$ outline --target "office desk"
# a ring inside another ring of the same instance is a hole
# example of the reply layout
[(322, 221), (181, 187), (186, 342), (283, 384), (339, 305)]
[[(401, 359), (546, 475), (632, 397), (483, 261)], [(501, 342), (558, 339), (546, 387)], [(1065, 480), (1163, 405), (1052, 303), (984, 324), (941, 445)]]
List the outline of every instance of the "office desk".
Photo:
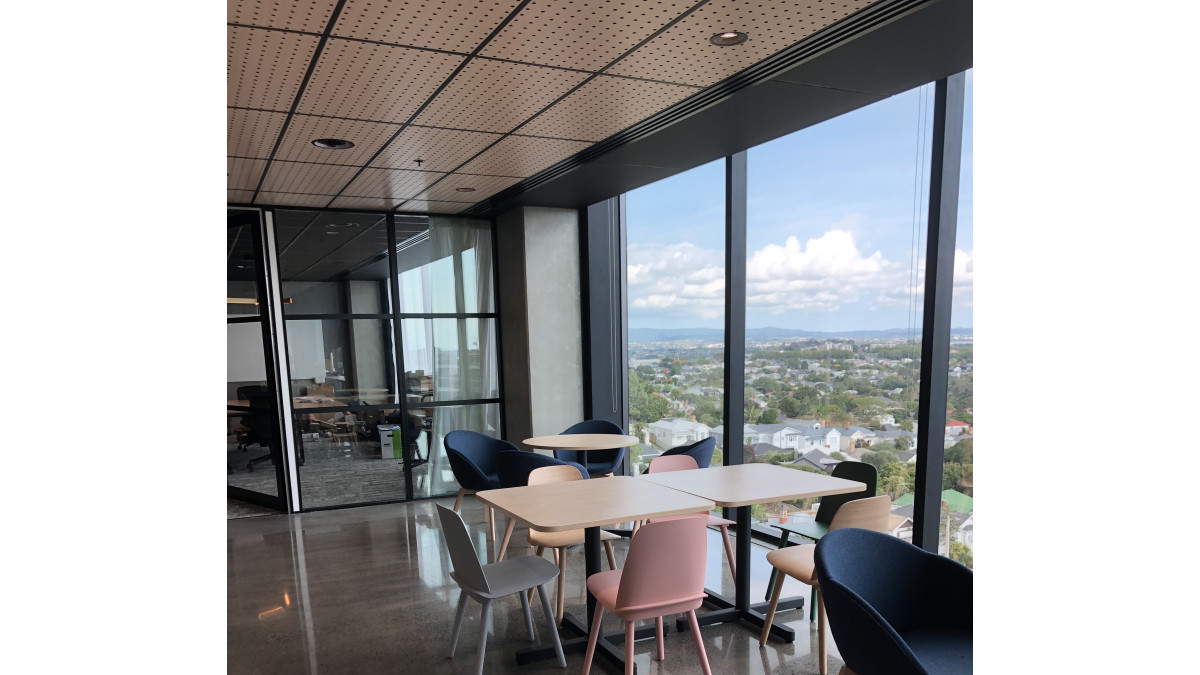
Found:
[[(733, 601), (706, 589), (710, 596), (704, 602), (718, 609), (697, 615), (701, 626), (741, 619), (760, 632), (766, 619), (762, 612), (767, 603), (751, 606), (749, 593), (751, 530), (751, 506), (757, 504), (855, 492), (866, 489), (862, 483), (770, 464), (752, 463), (747, 464), (691, 470), (664, 472), (639, 476), (638, 480), (650, 482), (711, 500), (718, 506), (737, 509), (737, 523), (735, 597)], [(788, 642), (795, 641), (794, 631), (786, 626), (772, 623), (771, 634)], [(803, 598), (797, 598), (780, 607), (803, 607)], [(680, 619), (677, 626), (681, 629), (687, 624)]]
[[(482, 491), (475, 494), (478, 500), (510, 517), (527, 523), (534, 530), (549, 532), (585, 529), (585, 555), (587, 576), (600, 572), (600, 526), (640, 519), (709, 511), (715, 506), (712, 501), (690, 494), (626, 476), (603, 478)], [(564, 652), (583, 652), (586, 648), (590, 624), (595, 612), (595, 596), (587, 592), (587, 624), (566, 612), (561, 628), (570, 634), (563, 642)], [(617, 633), (610, 636), (600, 635), (595, 654), (624, 668), (624, 653), (609, 640), (618, 638)], [(518, 664), (555, 657), (552, 646), (517, 651)], [(638, 638), (653, 636), (654, 626), (649, 626), (637, 632)], [(622, 631), (618, 639), (625, 639)]]

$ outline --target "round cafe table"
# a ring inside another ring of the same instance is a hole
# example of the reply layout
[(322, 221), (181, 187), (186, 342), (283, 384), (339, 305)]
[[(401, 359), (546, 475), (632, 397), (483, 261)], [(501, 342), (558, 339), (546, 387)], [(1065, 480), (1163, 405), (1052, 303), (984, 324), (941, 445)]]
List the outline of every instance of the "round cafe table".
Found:
[(535, 437), (526, 439), (522, 442), (527, 446), (540, 449), (582, 451), (601, 450), (632, 446), (640, 442), (638, 438), (634, 436), (619, 434), (561, 434)]

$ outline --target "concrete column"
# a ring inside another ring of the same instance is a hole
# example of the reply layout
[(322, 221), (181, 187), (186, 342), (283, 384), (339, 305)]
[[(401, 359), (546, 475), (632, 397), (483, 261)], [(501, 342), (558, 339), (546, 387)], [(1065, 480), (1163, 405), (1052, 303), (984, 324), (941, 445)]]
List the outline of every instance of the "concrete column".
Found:
[(521, 207), (497, 217), (497, 255), (506, 439), (522, 447), (521, 440), (533, 436), (556, 434), (584, 418), (584, 399), (578, 211), (571, 209)]

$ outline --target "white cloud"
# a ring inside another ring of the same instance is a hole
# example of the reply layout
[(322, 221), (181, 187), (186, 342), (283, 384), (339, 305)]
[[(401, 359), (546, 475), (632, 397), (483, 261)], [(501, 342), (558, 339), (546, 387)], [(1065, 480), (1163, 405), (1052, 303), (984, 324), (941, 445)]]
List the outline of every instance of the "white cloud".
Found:
[(684, 317), (693, 316), (708, 319), (722, 316), (724, 308), (724, 261), (722, 252), (702, 249), (690, 243), (685, 242), (665, 246), (633, 244), (628, 247), (627, 282), (631, 299), (630, 306), (635, 309), (648, 310)]

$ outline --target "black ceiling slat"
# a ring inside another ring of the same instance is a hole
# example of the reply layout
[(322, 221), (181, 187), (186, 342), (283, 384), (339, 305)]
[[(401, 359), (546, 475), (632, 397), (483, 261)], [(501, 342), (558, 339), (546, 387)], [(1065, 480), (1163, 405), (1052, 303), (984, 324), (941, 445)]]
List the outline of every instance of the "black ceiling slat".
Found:
[(273, 160), (290, 125), (290, 121), (294, 115), (322, 53), (325, 45), (333, 28), (336, 23), (345, 4), (346, 0), (339, 0), (335, 7), (316, 47), (309, 65), (296, 93), (294, 100), (281, 128), (254, 193), (251, 202), (256, 201), (260, 190)]
[(881, 0), (799, 41), (793, 45), (723, 80), (684, 100), (621, 131), (462, 211), (456, 215), (485, 215), (509, 199), (555, 179), (612, 151), (636, 141), (729, 98), (741, 90), (769, 79), (828, 49), (900, 18), (938, 0)]

